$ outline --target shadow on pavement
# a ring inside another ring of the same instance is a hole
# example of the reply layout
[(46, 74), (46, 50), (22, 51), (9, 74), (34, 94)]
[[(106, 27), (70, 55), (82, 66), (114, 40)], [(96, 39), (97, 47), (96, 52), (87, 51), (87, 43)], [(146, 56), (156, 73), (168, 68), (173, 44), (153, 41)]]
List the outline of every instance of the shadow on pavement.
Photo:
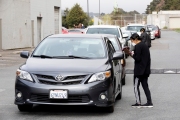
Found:
[(32, 111), (28, 112), (19, 112), (19, 114), (24, 115), (24, 113), (28, 114), (29, 115), (37, 115), (41, 114), (46, 115), (64, 115), (62, 114), (66, 115), (68, 114), (73, 116), (74, 115), (81, 115), (85, 114), (92, 115), (108, 115), (108, 113), (105, 108), (101, 107), (103, 108), (91, 106), (62, 106), (46, 105), (38, 105), (33, 107)]

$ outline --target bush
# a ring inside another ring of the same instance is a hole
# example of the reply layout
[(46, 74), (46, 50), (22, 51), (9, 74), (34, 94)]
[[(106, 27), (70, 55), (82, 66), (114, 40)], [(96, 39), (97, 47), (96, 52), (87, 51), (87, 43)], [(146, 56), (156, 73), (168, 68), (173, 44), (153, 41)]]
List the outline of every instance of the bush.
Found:
[(176, 29), (175, 30), (175, 31), (180, 33), (180, 28)]
[(168, 29), (166, 25), (165, 27), (162, 28), (164, 29)]

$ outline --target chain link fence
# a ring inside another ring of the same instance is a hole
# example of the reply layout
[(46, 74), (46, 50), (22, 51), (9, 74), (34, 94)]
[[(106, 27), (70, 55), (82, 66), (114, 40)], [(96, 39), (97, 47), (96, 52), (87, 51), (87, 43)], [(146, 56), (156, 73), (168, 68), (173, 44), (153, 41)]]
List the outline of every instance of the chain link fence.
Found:
[(104, 18), (103, 20), (103, 24), (108, 25), (116, 25), (121, 27), (128, 26), (126, 25), (134, 23), (141, 24), (147, 24), (147, 15), (145, 14), (137, 14), (133, 15), (126, 15), (112, 16), (113, 15), (109, 16), (111, 19), (108, 19)]

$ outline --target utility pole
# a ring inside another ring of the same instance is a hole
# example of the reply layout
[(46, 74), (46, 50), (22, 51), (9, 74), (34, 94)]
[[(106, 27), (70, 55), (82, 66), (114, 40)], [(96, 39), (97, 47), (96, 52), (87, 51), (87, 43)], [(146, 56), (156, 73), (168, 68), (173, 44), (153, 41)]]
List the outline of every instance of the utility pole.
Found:
[(88, 19), (87, 17), (88, 24), (89, 26), (89, 16), (90, 18), (89, 13), (89, 0), (87, 0), (87, 13)]
[(99, 1), (99, 17), (98, 24), (100, 24), (100, 0)]
[(87, 0), (87, 14), (89, 18), (89, 0)]
[(121, 17), (121, 26), (119, 27), (122, 27), (122, 14)]

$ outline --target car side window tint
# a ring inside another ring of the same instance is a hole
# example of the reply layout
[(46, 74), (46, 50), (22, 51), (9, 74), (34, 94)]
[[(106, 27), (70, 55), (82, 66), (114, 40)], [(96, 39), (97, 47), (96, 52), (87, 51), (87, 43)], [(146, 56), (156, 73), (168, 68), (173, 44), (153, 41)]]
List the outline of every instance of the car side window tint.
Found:
[(107, 40), (109, 41), (107, 41), (109, 50), (108, 53), (110, 58), (112, 58), (114, 53), (116, 52), (115, 49), (112, 44), (111, 41)]
[(117, 38), (116, 38), (119, 45), (117, 46), (120, 46), (121, 50), (122, 48), (122, 44), (121, 44), (119, 39)]

